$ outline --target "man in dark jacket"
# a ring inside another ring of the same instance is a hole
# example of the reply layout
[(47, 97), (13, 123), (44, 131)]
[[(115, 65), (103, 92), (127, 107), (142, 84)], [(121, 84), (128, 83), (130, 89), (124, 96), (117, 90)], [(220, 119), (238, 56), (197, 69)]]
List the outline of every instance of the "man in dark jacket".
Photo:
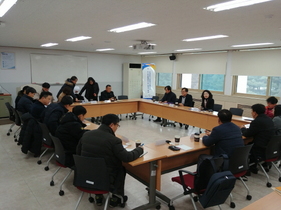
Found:
[[(164, 87), (165, 93), (163, 97), (159, 102), (167, 103), (172, 104), (174, 104), (177, 100), (177, 96), (176, 98), (175, 92), (174, 94), (171, 90), (171, 86), (167, 86), (165, 88)], [(156, 120), (153, 121), (156, 122), (161, 122), (161, 118), (159, 117), (158, 116)]]
[[(134, 160), (138, 158), (143, 152), (143, 147), (138, 147), (133, 150), (129, 152), (125, 149), (122, 144), (122, 140), (116, 137), (115, 134), (116, 131), (119, 126), (119, 116), (112, 114), (108, 114), (102, 117), (102, 125), (98, 129), (91, 131), (85, 133), (82, 137), (77, 147), (77, 154), (82, 156), (104, 158), (111, 178), (111, 193), (123, 196), (125, 203), (127, 199), (127, 196), (124, 196), (124, 185), (126, 172), (123, 166), (122, 167), (122, 162), (129, 162)], [(113, 196), (110, 201), (110, 206), (117, 206), (121, 200), (118, 200), (116, 196)]]
[(111, 100), (116, 100), (116, 98), (113, 91), (111, 89), (111, 85), (106, 85), (106, 90), (105, 90), (101, 92), (101, 96), (100, 101)]
[(45, 111), (47, 105), (49, 105), (52, 99), (52, 93), (48, 92), (41, 92), (39, 99), (40, 100), (36, 100), (31, 107), (30, 113), (34, 118), (40, 122), (43, 122), (44, 111)]
[(26, 94), (22, 96), (18, 102), (17, 106), (17, 110), (22, 114), (26, 113), (31, 111), (31, 108), (33, 104), (34, 100), (33, 98), (36, 92), (36, 90), (34, 88), (30, 87), (26, 89)]
[(64, 84), (61, 88), (57, 94), (57, 99), (65, 87), (69, 87), (71, 90), (71, 96), (72, 96), (74, 101), (77, 101), (77, 99), (74, 93), (74, 88), (78, 80), (79, 79), (75, 76), (71, 76), (73, 77), (67, 79)]
[(59, 122), (63, 115), (67, 113), (70, 106), (73, 102), (72, 98), (69, 96), (64, 96), (61, 101), (60, 103), (54, 103), (49, 105), (46, 109), (44, 113), (44, 121), (43, 121), (47, 126), (49, 130), (52, 135), (55, 135), (55, 131), (57, 130), (59, 123)]
[(57, 129), (56, 132), (55, 136), (59, 138), (63, 146), (65, 151), (67, 151), (66, 162), (68, 166), (73, 166), (74, 164), (73, 154), (76, 154), (76, 148), (80, 139), (87, 130), (84, 130), (84, 128), (87, 125), (83, 123), (85, 117), (84, 117), (87, 112), (87, 110), (82, 106), (75, 106), (72, 110), (72, 112), (69, 112), (64, 115), (60, 121), (60, 124)]
[[(265, 106), (262, 104), (255, 104), (251, 107), (252, 111), (252, 116), (254, 119), (250, 124), (249, 128), (247, 130), (244, 125), (241, 127), (242, 135), (246, 137), (253, 137), (253, 146), (250, 152), (250, 161), (252, 162), (256, 162), (257, 159), (264, 159), (265, 157), (265, 153), (268, 143), (271, 139), (274, 134), (274, 124), (272, 120), (272, 119), (265, 115)], [(258, 170), (256, 164), (250, 167), (250, 168), (253, 173), (257, 173)]]
[[(181, 91), (181, 95), (177, 101), (179, 105), (180, 106), (184, 106), (193, 107), (193, 100), (192, 95), (188, 94), (188, 88), (182, 88)], [(189, 125), (185, 125), (185, 129), (188, 129)], [(182, 127), (182, 123), (179, 123), (180, 127)]]
[(234, 148), (244, 146), (244, 143), (242, 138), (242, 134), (240, 129), (238, 126), (231, 122), (232, 118), (232, 114), (229, 110), (223, 109), (218, 112), (218, 122), (219, 126), (213, 128), (212, 132), (206, 132), (206, 136), (203, 137), (203, 144), (206, 146), (210, 146), (215, 145), (215, 149), (214, 156), (219, 156), (222, 154), (226, 154), (230, 157)]

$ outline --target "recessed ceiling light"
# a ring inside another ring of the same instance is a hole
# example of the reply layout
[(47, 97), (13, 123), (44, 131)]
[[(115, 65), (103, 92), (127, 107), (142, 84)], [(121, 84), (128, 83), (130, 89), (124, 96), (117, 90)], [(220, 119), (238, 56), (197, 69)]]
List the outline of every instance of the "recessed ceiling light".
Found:
[(58, 45), (58, 43), (45, 43), (47, 44), (42, 44), (41, 47), (50, 47)]
[(235, 45), (230, 46), (232, 47), (248, 47), (255, 46), (270, 45), (275, 43), (254, 43), (253, 44), (249, 44)]
[(154, 54), (158, 52), (156, 52), (140, 52), (137, 54)]
[(0, 17), (3, 17), (6, 13), (17, 1), (18, 0), (4, 0), (0, 5)]
[(260, 3), (268, 2), (273, 0), (233, 0), (231, 1), (230, 1), (222, 3), (209, 6), (205, 8), (204, 9), (215, 12), (223, 11), (224, 10), (228, 10), (240, 7), (248, 6)]
[(179, 49), (174, 51), (180, 52), (187, 51), (191, 51), (202, 50), (202, 48), (194, 48), (190, 49)]
[(73, 42), (80, 41), (92, 38), (93, 37), (85, 36), (80, 36), (76, 37), (70, 38), (65, 41), (68, 41)]
[(182, 40), (183, 41), (190, 42), (195, 41), (199, 41), (213, 39), (222, 38), (229, 37), (226, 35), (215, 35), (211, 36), (201, 37), (186, 39)]
[(96, 51), (107, 51), (116, 50), (113, 48), (106, 48), (102, 49), (96, 49)]
[(116, 28), (109, 30), (109, 32), (113, 32), (118, 33), (134, 30), (148, 27), (154, 26), (157, 24), (142, 22), (139, 23), (130, 25), (117, 28)]

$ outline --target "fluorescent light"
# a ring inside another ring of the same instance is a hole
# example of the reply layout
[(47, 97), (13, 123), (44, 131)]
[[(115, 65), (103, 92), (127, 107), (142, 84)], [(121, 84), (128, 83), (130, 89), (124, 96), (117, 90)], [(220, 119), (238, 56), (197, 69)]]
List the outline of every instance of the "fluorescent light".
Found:
[(18, 1), (16, 0), (4, 0), (0, 6), (0, 17), (3, 17), (8, 10)]
[(202, 50), (202, 48), (195, 48), (191, 49), (179, 49), (174, 51), (180, 52), (187, 51), (191, 51)]
[(75, 37), (67, 39), (66, 41), (70, 41), (73, 42), (80, 41), (92, 38), (93, 37), (85, 36), (77, 36), (79, 37)]
[(102, 49), (96, 49), (96, 51), (107, 51), (116, 50), (113, 48), (106, 48)]
[(199, 41), (213, 39), (222, 38), (229, 37), (226, 35), (215, 35), (211, 36), (201, 37), (186, 39), (182, 40), (183, 41), (190, 42), (195, 41)]
[(58, 45), (58, 43), (45, 43), (47, 44), (42, 44), (41, 47), (49, 47)]
[(233, 0), (231, 1), (230, 1), (222, 3), (209, 6), (205, 8), (204, 9), (215, 12), (226, 10), (228, 10), (240, 7), (248, 6), (260, 3), (268, 2), (273, 0)]
[(253, 44), (249, 44), (235, 45), (230, 46), (232, 47), (248, 47), (255, 46), (270, 45), (275, 43), (254, 43)]
[(158, 52), (156, 52), (140, 52), (137, 54), (154, 54)]
[(157, 24), (142, 22), (140, 23), (134, 24), (122, 27), (116, 28), (109, 30), (109, 32), (121, 33), (122, 32), (134, 30), (148, 27), (154, 26)]

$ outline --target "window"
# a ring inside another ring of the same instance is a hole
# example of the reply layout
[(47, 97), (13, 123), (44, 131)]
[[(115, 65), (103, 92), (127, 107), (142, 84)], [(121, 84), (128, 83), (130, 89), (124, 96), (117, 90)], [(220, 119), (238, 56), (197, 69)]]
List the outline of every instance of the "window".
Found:
[(281, 93), (280, 90), (281, 92), (281, 77), (271, 77), (270, 80), (270, 94), (268, 95), (272, 96), (276, 96), (280, 97)]
[(172, 73), (157, 73), (157, 85), (160, 86), (172, 86)]
[[(239, 93), (250, 94), (267, 96), (267, 85), (268, 77), (264, 76), (237, 76), (237, 81), (236, 92)], [(280, 81), (279, 79), (278, 81)]]
[(198, 74), (182, 74), (181, 77), (181, 83), (180, 87), (182, 88), (184, 87), (194, 89), (198, 89), (199, 87), (199, 81), (200, 75)]
[(223, 92), (224, 90), (224, 76), (226, 75), (220, 74), (202, 74), (201, 77), (200, 89), (205, 90), (218, 91)]

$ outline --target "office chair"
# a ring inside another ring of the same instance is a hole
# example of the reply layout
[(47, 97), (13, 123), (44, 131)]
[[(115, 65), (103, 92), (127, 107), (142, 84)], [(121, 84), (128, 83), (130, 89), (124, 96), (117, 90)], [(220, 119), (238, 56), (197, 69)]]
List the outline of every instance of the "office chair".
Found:
[(14, 141), (16, 142), (18, 141), (19, 133), (20, 135), (20, 130), (22, 126), (22, 121), (19, 114), (17, 110), (11, 106), (13, 113), (15, 117), (15, 124), (20, 127), (14, 132)]
[(236, 148), (235, 148), (232, 153), (230, 158), (229, 159), (229, 169), (233, 174), (234, 176), (240, 180), (246, 189), (247, 190), (247, 194), (246, 198), (247, 200), (251, 200), (252, 198), (248, 187), (242, 178), (247, 172), (249, 168), (249, 154), (253, 144), (245, 146)]
[(67, 165), (66, 154), (68, 152), (65, 152), (63, 147), (59, 139), (58, 138), (51, 135), (51, 137), (53, 141), (55, 148), (55, 156), (56, 164), (59, 166), (52, 176), (50, 184), (50, 186), (54, 186), (54, 177), (58, 172), (61, 168), (70, 168), (70, 170), (68, 174), (65, 177), (62, 182), (61, 181), (59, 195), (62, 196), (64, 195), (64, 190), (63, 192), (62, 187), (67, 178), (69, 177), (72, 172), (74, 168), (74, 166)]
[[(197, 172), (192, 172), (184, 170), (179, 170), (179, 176), (171, 178), (173, 182), (176, 182), (183, 186), (183, 193), (171, 199), (169, 203), (168, 204), (169, 210), (174, 210), (173, 201), (177, 199), (186, 195), (190, 195), (192, 203), (194, 208), (194, 209), (198, 210), (195, 204), (198, 200), (198, 195), (199, 197), (203, 194), (207, 187), (210, 179), (214, 173), (218, 172), (222, 166), (225, 160), (221, 157), (214, 159), (214, 162), (216, 169), (215, 171), (214, 168), (211, 164), (208, 164), (208, 160), (204, 160), (198, 167)], [(218, 202), (214, 205), (219, 205), (225, 202), (225, 199), (229, 196), (227, 195), (223, 200), (219, 199), (215, 200)], [(203, 206), (203, 208), (206, 208), (211, 206)], [(197, 196), (193, 196), (193, 194), (197, 195)], [(186, 173), (185, 175), (183, 174)]]
[[(98, 158), (86, 157), (75, 155), (73, 155), (75, 164), (76, 165), (74, 173), (74, 180), (73, 185), (82, 192), (80, 196), (76, 205), (75, 210), (77, 209), (85, 192), (91, 194), (108, 194), (105, 201), (104, 210), (106, 210), (108, 206), (109, 199), (111, 195), (109, 191), (110, 187), (110, 178), (105, 161), (103, 158)], [(93, 199), (90, 194), (89, 201), (93, 203)]]
[(5, 105), (9, 112), (9, 120), (11, 120), (13, 122), (9, 129), (7, 133), (7, 136), (10, 136), (10, 132), (12, 132), (12, 128), (16, 125), (15, 122), (15, 116), (13, 112), (11, 104), (8, 102), (6, 102)]
[[(126, 95), (121, 95), (117, 96), (117, 99), (120, 100), (124, 100), (128, 99), (128, 96)], [(120, 122), (122, 119), (122, 114), (118, 115), (120, 116)], [(126, 118), (128, 118), (128, 112), (126, 115)]]
[(229, 110), (233, 115), (242, 116), (243, 114), (243, 112), (244, 110), (240, 108), (230, 108)]
[(261, 168), (267, 179), (266, 187), (271, 187), (272, 185), (270, 182), (269, 177), (266, 171), (262, 165), (262, 163), (271, 163), (278, 172), (279, 174), (279, 182), (281, 182), (281, 172), (277, 166), (275, 162), (278, 161), (281, 155), (281, 136), (273, 136), (271, 140), (269, 142), (266, 148), (265, 159), (265, 160), (258, 159), (258, 164), (260, 168)]
[[(39, 161), (38, 159), (37, 164), (39, 164), (39, 166), (42, 162), (42, 156), (50, 149), (54, 149), (54, 146), (53, 141), (51, 137), (48, 129), (46, 125), (47, 124), (45, 124), (38, 122), (39, 125), (42, 131), (42, 135), (43, 139), (42, 137), (43, 147), (47, 148), (43, 151), (43, 152), (39, 157)], [(47, 166), (44, 168), (46, 172), (47, 171), (49, 170), (49, 164), (51, 160), (54, 156), (55, 153), (53, 153), (50, 157), (47, 162)]]
[(220, 104), (214, 104), (213, 111), (220, 111), (222, 109), (222, 105)]
[[(152, 99), (154, 101), (159, 101), (159, 96), (153, 96)], [(152, 117), (153, 118), (155, 117), (153, 115), (149, 115), (149, 120), (150, 122)]]

